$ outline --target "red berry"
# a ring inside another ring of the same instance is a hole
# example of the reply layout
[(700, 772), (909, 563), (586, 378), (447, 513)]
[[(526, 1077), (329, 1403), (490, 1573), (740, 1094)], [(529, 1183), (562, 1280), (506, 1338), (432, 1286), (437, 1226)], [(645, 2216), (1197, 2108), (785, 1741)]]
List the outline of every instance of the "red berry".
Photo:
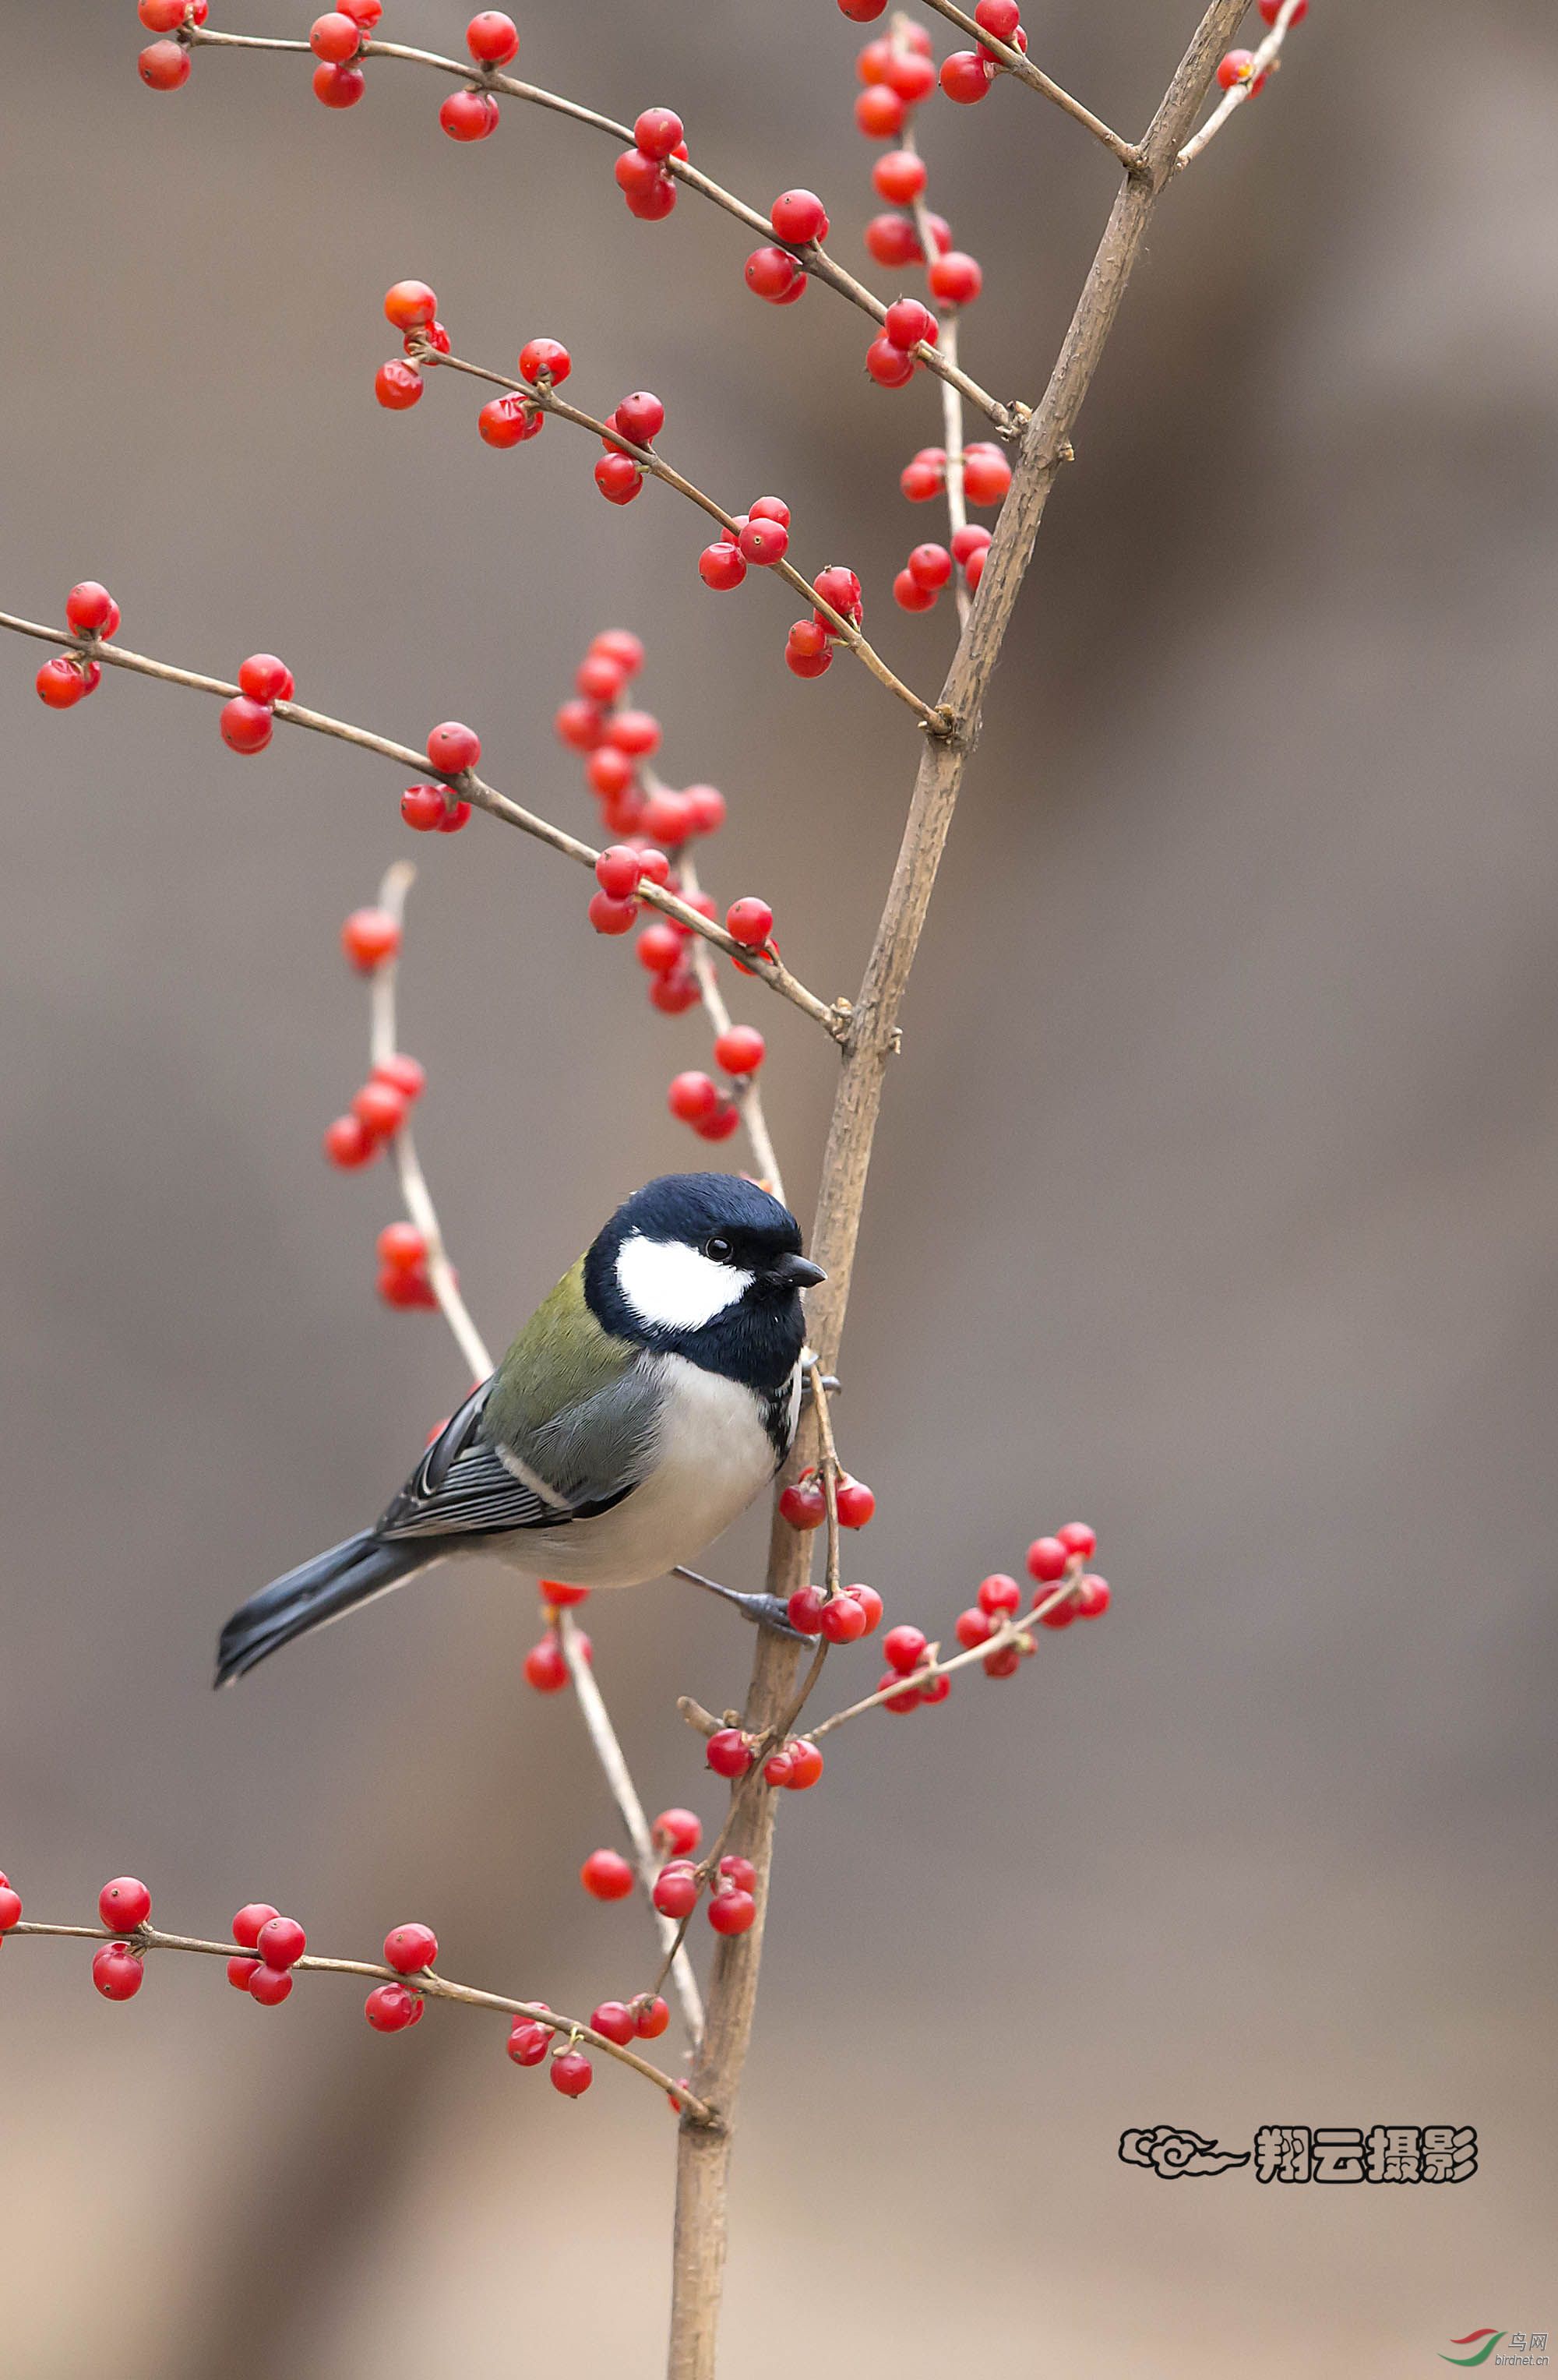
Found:
[(838, 5), (846, 17), (855, 21), (870, 21), (883, 14), (888, 0), (838, 0)]
[(419, 403), (423, 393), (424, 383), (419, 366), (400, 358), (391, 358), (379, 368), (375, 380), (375, 394), (380, 406), (392, 410), (406, 410)]
[(680, 1121), (694, 1125), (705, 1121), (723, 1106), (723, 1098), (718, 1087), (710, 1076), (700, 1072), (688, 1072), (676, 1076), (668, 1088), (667, 1104), (671, 1113)]
[(648, 447), (663, 428), (665, 417), (663, 405), (657, 396), (648, 392), (636, 392), (622, 399), (615, 409), (615, 425), (623, 437), (636, 444)]
[(1254, 63), (1253, 54), (1247, 49), (1237, 48), (1227, 52), (1218, 65), (1216, 79), (1220, 88), (1225, 91), (1248, 82)]
[(1010, 45), (1020, 26), (1020, 7), (1017, 0), (979, 0), (972, 13), (982, 30)]
[(749, 518), (740, 531), (738, 541), (740, 552), (747, 562), (756, 565), (771, 566), (783, 559), (788, 548), (789, 539), (787, 528), (780, 521), (766, 517)]
[(383, 14), (383, 0), (340, 0), (341, 12), (350, 16), (364, 32), (371, 34), (377, 27)]
[(814, 678), (823, 674), (832, 666), (833, 653), (827, 632), (813, 620), (804, 620), (795, 624), (789, 630), (785, 650), (785, 663), (793, 674), (803, 678)]
[(225, 703), (220, 717), (220, 731), (224, 741), (233, 751), (246, 755), (256, 754), (267, 747), (274, 735), (274, 720), (270, 706), (241, 695)]
[(677, 195), (675, 185), (667, 174), (661, 172), (647, 185), (625, 190), (625, 200), (629, 212), (639, 220), (661, 221), (675, 209)]
[(761, 1032), (749, 1026), (734, 1026), (716, 1038), (714, 1049), (715, 1061), (729, 1074), (738, 1076), (749, 1075), (756, 1072), (762, 1062), (767, 1046)]
[(187, 6), (187, 0), (138, 0), (138, 15), (143, 27), (153, 32), (171, 32), (180, 27), (188, 17), (197, 25), (204, 23), (208, 13), (208, 0), (193, 0), (193, 6)]
[(576, 673), (575, 684), (577, 692), (595, 704), (608, 705), (615, 701), (626, 682), (627, 674), (621, 662), (609, 653), (592, 651), (587, 655)]
[(454, 91), (443, 102), (439, 113), (440, 125), (451, 138), (461, 142), (474, 142), (489, 137), (497, 128), (500, 118), (497, 102), (490, 93), (467, 88)]
[(724, 922), (727, 930), (735, 941), (749, 948), (761, 949), (771, 939), (773, 924), (773, 914), (769, 905), (761, 899), (749, 896), (736, 901), (726, 910)]
[(992, 541), (992, 534), (989, 529), (979, 524), (967, 524), (955, 532), (952, 539), (952, 551), (955, 559), (966, 565), (974, 553), (984, 551)]
[(250, 1966), (247, 1985), (250, 1996), (260, 2004), (267, 2006), (280, 2005), (289, 1996), (293, 1987), (293, 1978), (290, 1973), (262, 1962)]
[(832, 1644), (842, 1645), (855, 1642), (868, 1633), (869, 1621), (866, 1607), (851, 1590), (845, 1590), (824, 1603), (820, 1618), (821, 1633)]
[(905, 215), (884, 214), (874, 218), (867, 225), (864, 244), (875, 261), (888, 268), (899, 268), (920, 260), (922, 252), (915, 225)]
[(944, 1701), (951, 1693), (952, 1680), (944, 1674), (938, 1674), (920, 1686), (919, 1694), (922, 1703), (932, 1705)]
[(406, 823), (417, 832), (432, 832), (443, 827), (446, 815), (446, 798), (442, 785), (416, 784), (403, 792), (400, 803), (401, 815)]
[(508, 2037), (507, 2054), (515, 2062), (526, 2066), (536, 2066), (546, 2057), (554, 2037), (550, 2028), (533, 2020), (522, 2020), (516, 2022)]
[(21, 1920), (23, 1901), (11, 1885), (8, 1877), (0, 1871), (0, 1936), (10, 1930)]
[(618, 2046), (625, 2046), (634, 2037), (635, 2028), (633, 2018), (627, 2007), (619, 2001), (603, 2001), (592, 2011), (590, 2021), (592, 2029)]
[(848, 1590), (861, 1605), (865, 1611), (867, 1620), (867, 1633), (873, 1633), (880, 1624), (883, 1612), (882, 1599), (877, 1590), (868, 1585), (855, 1585)]
[(809, 1740), (801, 1739), (787, 1747), (792, 1770), (787, 1781), (789, 1790), (797, 1791), (808, 1790), (819, 1780), (823, 1771), (823, 1756), (818, 1747)]
[(1050, 1609), (1041, 1612), (1040, 1624), (1053, 1629), (1063, 1629), (1070, 1626), (1077, 1615), (1074, 1597), (1067, 1594)]
[(129, 1999), (139, 1991), (144, 1979), (144, 1969), (141, 1961), (124, 1943), (106, 1943), (94, 1953), (91, 1964), (92, 1980), (97, 1990), (106, 1998), (116, 2001)]
[[(150, 45), (140, 54), (138, 66), (141, 79), (152, 90), (170, 91), (180, 87), (188, 80), (191, 68), (190, 54), (184, 45), (175, 42), (158, 42)], [(128, 1994), (115, 1994), (110, 1997), (128, 1997)]]
[(657, 749), (662, 739), (660, 721), (652, 714), (640, 709), (627, 709), (617, 711), (607, 722), (606, 733), (609, 740), (616, 748), (635, 756), (648, 756)]
[(929, 55), (907, 47), (891, 47), (882, 79), (907, 107), (912, 107), (923, 101), (935, 87), (936, 70)]
[(66, 599), (66, 615), (71, 625), (86, 635), (112, 634), (118, 619), (118, 608), (107, 589), (99, 583), (87, 581), (74, 586)]
[(323, 1143), (327, 1160), (343, 1170), (352, 1170), (367, 1162), (377, 1154), (378, 1144), (364, 1129), (357, 1118), (349, 1114), (335, 1120), (326, 1129)]
[(594, 872), (601, 889), (614, 900), (622, 901), (634, 892), (639, 879), (640, 869), (639, 854), (628, 846), (614, 845), (598, 855)]
[(1080, 1619), (1089, 1619), (1101, 1616), (1109, 1607), (1111, 1593), (1108, 1582), (1095, 1574), (1086, 1574), (1079, 1580), (1077, 1593), (1076, 1616)]
[(570, 2097), (579, 2097), (590, 2088), (593, 2079), (593, 2070), (590, 2059), (578, 2051), (566, 2051), (554, 2058), (550, 2070), (550, 2077), (553, 2086), (562, 2094)]
[(1075, 1522), (1064, 1525), (1056, 1533), (1058, 1539), (1066, 1548), (1068, 1553), (1085, 1560), (1090, 1558), (1096, 1549), (1097, 1542), (1096, 1533), (1089, 1524)]
[(951, 579), (954, 565), (952, 554), (938, 543), (928, 542), (915, 547), (908, 556), (907, 568), (909, 575), (921, 589), (935, 592)]
[(894, 598), (901, 608), (911, 613), (921, 613), (935, 607), (937, 590), (921, 587), (906, 568), (895, 574), (893, 584)]
[(408, 2028), (419, 2020), (424, 2004), (420, 1996), (408, 1990), (403, 1985), (383, 1984), (370, 1992), (365, 2002), (364, 2013), (371, 2027), (379, 2032), (391, 2033)]
[(630, 2005), (635, 2033), (641, 2038), (656, 2038), (666, 2031), (670, 2019), (670, 2010), (664, 1999), (651, 1993), (640, 1994)]
[(998, 1573), (986, 1578), (978, 1588), (978, 1601), (980, 1609), (993, 1618), (1015, 1613), (1020, 1609), (1023, 1599), (1023, 1591), (1016, 1580), (1006, 1574)]
[(906, 1675), (918, 1668), (928, 1648), (928, 1641), (923, 1632), (915, 1626), (898, 1625), (889, 1632), (882, 1641), (882, 1652), (892, 1670)]
[(655, 1848), (663, 1854), (688, 1855), (697, 1849), (701, 1838), (701, 1823), (695, 1813), (681, 1807), (672, 1807), (661, 1812), (652, 1824), (651, 1836)]
[(782, 1749), (773, 1754), (765, 1760), (762, 1772), (764, 1780), (771, 1788), (777, 1789), (789, 1786), (792, 1765), (787, 1750)]
[(727, 591), (741, 584), (747, 574), (747, 562), (737, 544), (728, 540), (720, 540), (706, 547), (700, 555), (698, 567), (704, 583), (716, 591)]
[(899, 150), (887, 152), (877, 160), (872, 169), (872, 183), (879, 196), (895, 204), (907, 205), (923, 190), (927, 177), (927, 169), (923, 159), (912, 151)]
[(254, 702), (269, 706), (278, 700), (290, 700), (295, 691), (293, 673), (274, 655), (262, 653), (250, 656), (239, 667), (238, 682), (242, 694)]
[(386, 294), (383, 303), (384, 315), (395, 327), (404, 332), (421, 329), (432, 323), (437, 318), (437, 300), (435, 293), (428, 285), (415, 280), (407, 280), (395, 284)]
[(981, 1665), (986, 1674), (993, 1678), (1006, 1677), (1015, 1674), (1019, 1667), (1023, 1657), (1021, 1647), (1015, 1642), (994, 1649), (984, 1656)]
[(748, 286), (767, 302), (777, 304), (792, 302), (805, 285), (806, 276), (797, 261), (786, 249), (765, 245), (753, 251), (747, 260), (744, 271)]
[(968, 502), (980, 504), (1000, 504), (1009, 488), (1012, 475), (1009, 462), (998, 445), (981, 442), (968, 446), (964, 453), (964, 487)]
[(553, 1694), (566, 1685), (569, 1678), (568, 1667), (556, 1637), (549, 1633), (529, 1652), (523, 1664), (526, 1680), (536, 1691)]
[(501, 66), (508, 63), (517, 55), (519, 46), (519, 33), (511, 18), (500, 11), (484, 9), (471, 19), (467, 31), (468, 45), (473, 57), (481, 63)]
[(771, 222), (776, 237), (791, 246), (802, 246), (826, 237), (829, 227), (829, 219), (821, 199), (809, 190), (798, 188), (785, 192), (774, 201), (771, 210)]
[(740, 1730), (732, 1728), (720, 1730), (709, 1739), (706, 1755), (707, 1764), (716, 1774), (732, 1779), (746, 1774), (752, 1765), (753, 1756), (752, 1749)]
[(970, 1607), (959, 1615), (955, 1624), (955, 1631), (960, 1644), (967, 1649), (972, 1649), (987, 1641), (993, 1633), (995, 1624), (982, 1609)]
[(649, 997), (651, 1004), (664, 1014), (681, 1014), (700, 1002), (701, 993), (697, 979), (689, 966), (679, 965), (657, 978), (650, 987)]
[(256, 1961), (252, 1956), (245, 1954), (230, 1957), (225, 1963), (226, 1977), (230, 1985), (247, 1993), (250, 1978), (255, 1970)]
[(57, 710), (68, 709), (82, 699), (91, 689), (80, 664), (73, 659), (61, 655), (43, 664), (36, 675), (35, 684), (38, 694), (48, 707)]
[(377, 1236), (376, 1252), (380, 1263), (387, 1269), (401, 1271), (420, 1271), (425, 1265), (427, 1249), (421, 1233), (410, 1222), (397, 1221), (385, 1226)]
[(690, 1870), (678, 1867), (666, 1867), (656, 1878), (651, 1893), (654, 1906), (661, 1914), (676, 1922), (684, 1918), (695, 1905), (698, 1896), (697, 1883)]
[(935, 257), (927, 269), (927, 279), (932, 294), (947, 304), (963, 305), (972, 302), (979, 295), (982, 285), (982, 270), (973, 257), (962, 251), (949, 250)]
[(307, 1939), (304, 1928), (294, 1919), (278, 1915), (266, 1921), (259, 1932), (256, 1944), (264, 1963), (273, 1969), (284, 1970), (294, 1966), (306, 1950)]
[(336, 111), (343, 111), (359, 103), (366, 92), (366, 77), (358, 67), (322, 64), (313, 70), (312, 86), (315, 95), (323, 104)]
[(846, 1476), (839, 1479), (835, 1490), (835, 1503), (840, 1525), (853, 1529), (862, 1528), (870, 1521), (876, 1508), (876, 1500), (873, 1493), (865, 1484)]
[(1035, 1540), (1029, 1548), (1026, 1559), (1026, 1565), (1032, 1578), (1042, 1585), (1054, 1583), (1064, 1576), (1070, 1557), (1067, 1548), (1058, 1537), (1045, 1536)]
[(699, 1122), (693, 1128), (700, 1137), (715, 1142), (722, 1141), (731, 1136), (740, 1127), (740, 1111), (735, 1105), (723, 1105), (711, 1115)]
[(680, 966), (684, 944), (682, 935), (667, 921), (658, 920), (646, 928), (638, 940), (637, 953), (640, 964), (653, 974), (665, 977)]
[(386, 1936), (383, 1946), (384, 1962), (403, 1975), (413, 1974), (432, 1967), (437, 1957), (438, 1944), (436, 1935), (425, 1925), (413, 1923), (396, 1927)]
[(608, 1849), (593, 1851), (580, 1868), (580, 1882), (591, 1896), (603, 1901), (612, 1901), (625, 1898), (632, 1892), (635, 1881), (634, 1870), (628, 1862), (617, 1852)]
[(260, 1935), (263, 1926), (280, 1913), (272, 1904), (252, 1903), (245, 1905), (237, 1912), (232, 1922), (232, 1932), (235, 1941), (246, 1949), (256, 1949)]
[(348, 960), (360, 971), (370, 971), (400, 950), (401, 928), (392, 914), (379, 907), (365, 907), (350, 914), (344, 922), (341, 931), (342, 947)]
[(887, 1687), (897, 1687), (903, 1689), (888, 1695), (882, 1706), (895, 1713), (907, 1713), (919, 1707), (921, 1698), (919, 1688), (913, 1684), (904, 1687), (900, 1673), (895, 1670), (889, 1669), (879, 1681), (875, 1691), (879, 1692)]
[(644, 111), (637, 118), (633, 128), (635, 142), (640, 153), (662, 163), (676, 152), (684, 138), (684, 128), (681, 118), (669, 109), (657, 107)]
[(554, 715), (554, 725), (559, 739), (573, 749), (587, 753), (592, 752), (601, 742), (604, 732), (604, 722), (598, 706), (587, 700), (569, 700), (562, 705)]
[[(1259, 0), (1260, 14), (1268, 26), (1273, 26), (1282, 11), (1283, 0)], [(1295, 27), (1304, 19), (1308, 13), (1309, 0), (1296, 0), (1296, 4), (1288, 19), (1288, 29)]]
[(426, 747), (430, 765), (442, 774), (456, 776), (475, 766), (480, 759), (481, 751), (481, 740), (469, 726), (457, 722), (445, 722), (434, 728), (428, 736)]
[(149, 1918), (152, 1907), (152, 1895), (144, 1883), (133, 1877), (124, 1876), (113, 1880), (103, 1888), (99, 1897), (100, 1922), (115, 1933), (130, 1934)]
[(755, 1921), (757, 1904), (749, 1891), (743, 1889), (729, 1889), (717, 1892), (711, 1897), (707, 1911), (709, 1922), (717, 1933), (726, 1937), (737, 1935), (749, 1929)]
[(917, 299), (907, 298), (898, 300), (888, 308), (883, 325), (883, 334), (894, 346), (907, 351), (922, 341), (934, 341), (937, 329), (935, 316)]
[(477, 427), (482, 441), (499, 451), (507, 451), (535, 435), (544, 424), (545, 415), (516, 393), (509, 393), (488, 401), (479, 411)]
[(595, 466), (593, 474), (596, 485), (606, 500), (619, 505), (633, 502), (641, 491), (643, 477), (641, 467), (631, 457), (622, 453), (614, 451), (603, 455)]
[(640, 821), (640, 831), (664, 846), (677, 848), (686, 841), (692, 828), (689, 809), (681, 793), (661, 786), (646, 797)]
[(568, 350), (556, 341), (543, 337), (528, 341), (517, 358), (520, 376), (533, 386), (548, 379), (555, 385), (567, 379), (571, 370), (571, 359)]
[(902, 133), (907, 113), (904, 101), (886, 83), (872, 83), (859, 92), (856, 100), (854, 111), (857, 127), (867, 139), (896, 140)]
[(332, 66), (342, 66), (356, 57), (362, 37), (360, 29), (353, 18), (338, 11), (332, 11), (318, 18), (311, 27), (309, 38), (310, 47), (318, 58)]
[(749, 1891), (754, 1890), (756, 1880), (756, 1870), (752, 1863), (740, 1855), (728, 1855), (719, 1860), (718, 1874), (729, 1888)]
[(787, 1600), (786, 1614), (789, 1625), (802, 1634), (816, 1635), (822, 1633), (824, 1612), (829, 1605), (824, 1590), (814, 1585), (807, 1585), (792, 1592)]
[(916, 367), (912, 358), (884, 335), (873, 340), (867, 348), (865, 360), (868, 373), (880, 385), (890, 388), (905, 385), (913, 377)]
[(791, 1483), (780, 1493), (779, 1509), (782, 1517), (797, 1529), (812, 1530), (822, 1525), (826, 1517), (826, 1500), (821, 1485), (813, 1478)]
[(951, 53), (943, 62), (940, 71), (941, 87), (949, 98), (957, 103), (971, 104), (982, 100), (990, 90), (993, 75), (992, 64), (987, 55), (979, 49)]
[(542, 1579), (537, 1583), (542, 1603), (560, 1608), (574, 1608), (588, 1599), (590, 1590), (587, 1587), (575, 1585), (555, 1580)]

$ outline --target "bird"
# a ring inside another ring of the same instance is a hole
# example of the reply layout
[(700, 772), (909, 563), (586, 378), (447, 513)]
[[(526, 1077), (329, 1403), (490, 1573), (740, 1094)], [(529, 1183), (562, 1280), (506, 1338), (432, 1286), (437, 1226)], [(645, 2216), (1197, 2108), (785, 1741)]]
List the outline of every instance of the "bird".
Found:
[[(679, 1567), (745, 1510), (782, 1467), (796, 1434), (807, 1355), (802, 1293), (827, 1278), (803, 1253), (800, 1226), (781, 1200), (742, 1175), (694, 1173), (658, 1177), (627, 1198), (531, 1317), (492, 1377), (481, 1382), (429, 1444), (415, 1470), (376, 1523), (274, 1580), (243, 1604), (222, 1629), (214, 1683), (226, 1686), (286, 1645), (446, 1561), (492, 1555), (527, 1576), (591, 1588), (639, 1585)], [(760, 1621), (785, 1626), (783, 1603), (697, 1579)]]

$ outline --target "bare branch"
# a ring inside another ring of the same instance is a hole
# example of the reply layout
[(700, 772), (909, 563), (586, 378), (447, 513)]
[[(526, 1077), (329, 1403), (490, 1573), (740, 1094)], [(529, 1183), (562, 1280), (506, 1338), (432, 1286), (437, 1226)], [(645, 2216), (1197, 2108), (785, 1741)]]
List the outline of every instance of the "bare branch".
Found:
[(991, 53), (1012, 75), (1043, 95), (1089, 131), (1128, 172), (1138, 169), (1140, 152), (1039, 68), (1026, 54), (992, 35), (950, 0), (925, 0), (925, 4), (967, 33), (976, 44)]
[(1175, 171), (1182, 170), (1198, 157), (1236, 110), (1253, 97), (1265, 74), (1280, 67), (1280, 55), (1286, 34), (1307, 0), (1284, 0), (1270, 31), (1254, 53), (1246, 79), (1226, 90), (1210, 118), (1176, 155)]

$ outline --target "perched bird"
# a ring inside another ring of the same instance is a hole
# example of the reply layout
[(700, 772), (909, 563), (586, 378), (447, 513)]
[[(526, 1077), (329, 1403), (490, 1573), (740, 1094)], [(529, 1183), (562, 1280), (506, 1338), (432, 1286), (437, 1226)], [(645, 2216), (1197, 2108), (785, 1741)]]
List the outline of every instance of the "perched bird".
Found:
[[(785, 1205), (742, 1177), (706, 1173), (661, 1177), (627, 1198), (531, 1318), (498, 1368), (451, 1418), (377, 1524), (275, 1580), (236, 1611), (220, 1636), (216, 1684), (229, 1683), (286, 1643), (444, 1561), (492, 1554), (527, 1575), (591, 1587), (629, 1586), (665, 1574), (724, 1529), (775, 1475), (794, 1439), (802, 1388), (803, 1291), (826, 1276), (801, 1254), (801, 1230)], [(782, 1620), (775, 1599), (719, 1589), (758, 1619)]]

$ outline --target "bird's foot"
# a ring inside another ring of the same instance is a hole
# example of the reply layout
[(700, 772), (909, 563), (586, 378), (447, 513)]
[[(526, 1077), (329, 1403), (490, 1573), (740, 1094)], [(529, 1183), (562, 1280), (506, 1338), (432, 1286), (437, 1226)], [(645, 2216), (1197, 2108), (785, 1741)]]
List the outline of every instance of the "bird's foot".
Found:
[(786, 1602), (778, 1597), (761, 1593), (743, 1593), (709, 1579), (683, 1565), (676, 1565), (674, 1573), (722, 1597), (741, 1611), (754, 1624), (764, 1626), (791, 1640), (803, 1643), (811, 1641), (788, 1624)]

